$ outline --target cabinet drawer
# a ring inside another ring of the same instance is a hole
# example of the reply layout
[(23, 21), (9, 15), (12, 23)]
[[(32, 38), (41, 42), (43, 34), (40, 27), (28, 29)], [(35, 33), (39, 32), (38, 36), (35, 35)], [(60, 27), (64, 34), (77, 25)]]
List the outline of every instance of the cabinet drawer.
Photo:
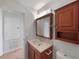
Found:
[(51, 46), (50, 48), (49, 48), (42, 53), (48, 54), (47, 53), (53, 52), (52, 48), (53, 49)]
[(51, 47), (49, 48), (42, 53), (42, 59), (52, 59), (53, 55), (52, 56), (53, 52), (53, 48)]

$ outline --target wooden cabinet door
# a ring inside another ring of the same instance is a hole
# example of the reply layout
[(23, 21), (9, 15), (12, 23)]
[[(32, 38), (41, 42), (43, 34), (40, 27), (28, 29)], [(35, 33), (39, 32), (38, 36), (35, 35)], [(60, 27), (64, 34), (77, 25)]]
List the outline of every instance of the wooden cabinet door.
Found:
[(34, 59), (34, 54), (35, 54), (33, 50), (30, 45), (29, 43), (28, 48), (28, 58), (30, 59)]
[(68, 31), (66, 32), (70, 31), (74, 31), (78, 30), (78, 4), (74, 3), (76, 4), (69, 5), (59, 9), (56, 11), (56, 30), (59, 31)]

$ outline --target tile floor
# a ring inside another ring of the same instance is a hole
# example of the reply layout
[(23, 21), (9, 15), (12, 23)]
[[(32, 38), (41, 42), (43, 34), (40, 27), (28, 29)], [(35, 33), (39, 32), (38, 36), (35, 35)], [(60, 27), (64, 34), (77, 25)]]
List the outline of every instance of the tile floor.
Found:
[(8, 53), (2, 56), (0, 56), (0, 59), (24, 59), (23, 56), (23, 50), (22, 49), (18, 49), (18, 50)]

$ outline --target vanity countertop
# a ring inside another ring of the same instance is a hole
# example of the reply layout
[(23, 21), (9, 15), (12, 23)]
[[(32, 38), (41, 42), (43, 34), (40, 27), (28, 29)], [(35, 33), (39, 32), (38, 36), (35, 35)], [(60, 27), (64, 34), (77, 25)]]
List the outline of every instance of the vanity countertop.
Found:
[(36, 49), (41, 53), (47, 49), (52, 46), (52, 41), (47, 39), (31, 39), (33, 40), (28, 40), (29, 43)]

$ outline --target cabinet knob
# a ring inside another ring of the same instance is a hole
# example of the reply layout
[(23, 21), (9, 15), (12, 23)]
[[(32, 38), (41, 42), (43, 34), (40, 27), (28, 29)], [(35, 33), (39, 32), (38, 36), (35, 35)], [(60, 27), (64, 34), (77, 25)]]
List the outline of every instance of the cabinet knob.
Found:
[(52, 52), (50, 49), (49, 52), (45, 52), (46, 55), (50, 55)]
[(55, 28), (58, 29), (58, 27)]

